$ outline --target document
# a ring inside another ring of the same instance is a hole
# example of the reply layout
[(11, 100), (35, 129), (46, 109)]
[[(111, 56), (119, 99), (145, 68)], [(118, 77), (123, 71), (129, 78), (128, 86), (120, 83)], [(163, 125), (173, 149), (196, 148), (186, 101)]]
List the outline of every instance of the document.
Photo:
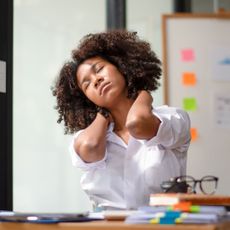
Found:
[(70, 222), (85, 222), (98, 220), (102, 220), (102, 218), (95, 216), (90, 216), (88, 212), (76, 213), (30, 213), (16, 212), (4, 211), (0, 211), (0, 221), (9, 222), (20, 222), (41, 223), (49, 223)]

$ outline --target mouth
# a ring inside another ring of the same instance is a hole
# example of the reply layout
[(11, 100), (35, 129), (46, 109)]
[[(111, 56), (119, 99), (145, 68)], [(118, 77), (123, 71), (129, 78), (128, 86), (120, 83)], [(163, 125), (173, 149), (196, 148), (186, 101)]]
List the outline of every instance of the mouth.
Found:
[(109, 86), (112, 84), (109, 82), (105, 82), (107, 83), (104, 83), (100, 86), (99, 91), (100, 96), (102, 96), (107, 90), (108, 88), (109, 90)]

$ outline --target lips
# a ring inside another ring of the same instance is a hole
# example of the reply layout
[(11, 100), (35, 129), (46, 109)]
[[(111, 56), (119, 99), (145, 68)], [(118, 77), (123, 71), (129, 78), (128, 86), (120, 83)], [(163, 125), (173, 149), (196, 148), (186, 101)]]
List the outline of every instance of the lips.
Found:
[(102, 95), (103, 95), (104, 92), (110, 84), (110, 82), (104, 82), (106, 83), (102, 83), (99, 88), (99, 94)]

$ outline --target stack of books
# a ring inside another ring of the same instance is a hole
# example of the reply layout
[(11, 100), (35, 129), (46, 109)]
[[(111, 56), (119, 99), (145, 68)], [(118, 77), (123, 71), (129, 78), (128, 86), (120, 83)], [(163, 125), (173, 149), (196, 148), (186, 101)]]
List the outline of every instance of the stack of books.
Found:
[(199, 195), (195, 194), (180, 194), (177, 193), (173, 194), (155, 194), (150, 196), (150, 202), (149, 206), (139, 208), (137, 213), (130, 215), (126, 218), (125, 222), (131, 224), (141, 224), (145, 223), (154, 224), (211, 224), (218, 223), (225, 220), (229, 221), (229, 217), (227, 209), (230, 205), (230, 196)]
[(151, 194), (150, 197), (149, 205), (151, 206), (168, 205), (173, 205), (177, 204), (181, 202), (189, 202), (193, 204), (194, 205), (220, 205), (228, 207), (230, 207), (230, 196), (218, 195), (213, 195), (197, 194), (177, 193), (161, 193), (157, 194)]

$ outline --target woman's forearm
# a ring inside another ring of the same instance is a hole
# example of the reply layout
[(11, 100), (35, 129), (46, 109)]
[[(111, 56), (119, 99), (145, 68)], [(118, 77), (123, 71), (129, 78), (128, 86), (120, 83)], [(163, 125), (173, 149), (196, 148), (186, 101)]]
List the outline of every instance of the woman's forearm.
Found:
[(131, 135), (139, 139), (149, 139), (156, 135), (160, 124), (160, 120), (153, 114), (152, 113), (152, 102), (153, 100), (150, 94), (146, 91), (141, 91), (138, 96), (136, 100), (134, 102), (128, 114), (126, 122), (126, 126), (128, 129)]
[(103, 159), (105, 153), (106, 139), (106, 134), (109, 122), (109, 120), (99, 113), (97, 113), (95, 120), (82, 132), (79, 135), (76, 139), (74, 145), (75, 150), (79, 155), (85, 162), (94, 162)]

